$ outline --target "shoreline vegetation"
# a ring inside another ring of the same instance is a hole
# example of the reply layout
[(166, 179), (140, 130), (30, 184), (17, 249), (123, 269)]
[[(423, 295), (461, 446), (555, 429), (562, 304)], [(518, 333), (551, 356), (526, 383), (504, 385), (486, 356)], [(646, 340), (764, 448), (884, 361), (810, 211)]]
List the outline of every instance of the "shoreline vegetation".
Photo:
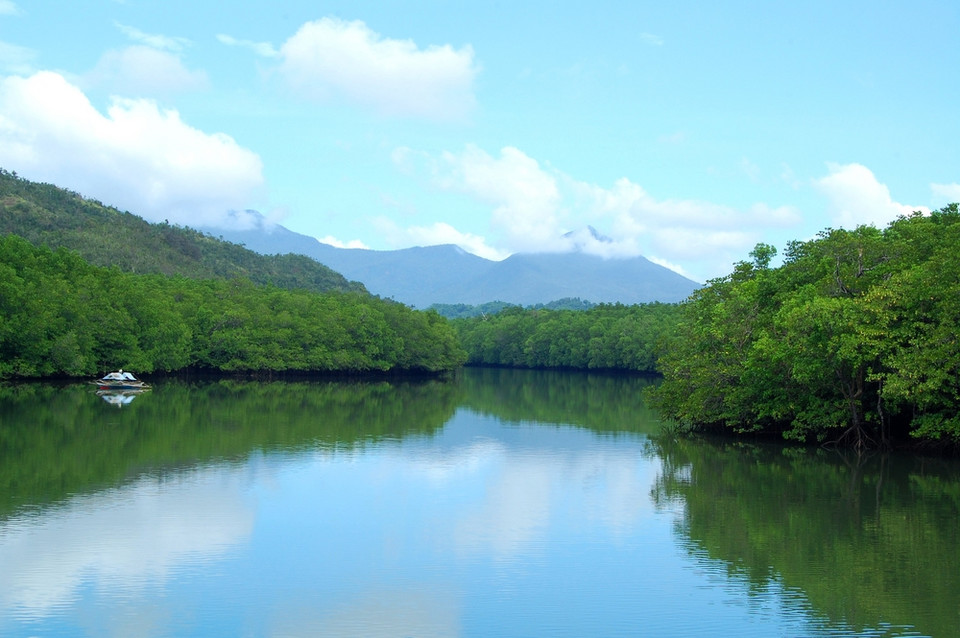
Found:
[(365, 288), (307, 257), (296, 255), (259, 255), (243, 247), (186, 228), (151, 223), (54, 185), (33, 183), (0, 168), (0, 378), (84, 377), (123, 367), (141, 374), (187, 370), (214, 371), (232, 374), (268, 374), (301, 372), (346, 374), (399, 372), (438, 373), (458, 368), (466, 358), (451, 327), (436, 313), (419, 311), (369, 294)]
[(777, 249), (761, 243), (725, 277), (712, 280), (681, 304), (596, 305), (571, 299), (561, 306), (524, 308), (492, 302), (496, 309), (440, 308), (459, 317), (453, 319), (380, 298), (309, 258), (291, 255), (264, 256), (193, 230), (146, 221), (49, 184), (36, 184), (0, 168), (0, 380), (90, 376), (120, 367), (144, 374), (218, 374), (252, 377), (444, 374), (465, 365), (661, 374), (662, 380), (648, 398), (677, 431), (762, 436), (861, 449), (913, 445), (960, 449), (960, 260), (960, 212), (956, 203), (927, 215), (905, 215), (881, 230), (867, 225), (851, 231), (828, 228), (811, 241), (789, 243), (781, 266), (771, 267)]
[(359, 293), (291, 290), (255, 285), (247, 280), (190, 279), (180, 276), (138, 275), (90, 265), (73, 251), (36, 247), (15, 234), (0, 238), (0, 312), (4, 319), (0, 332), (0, 377), (86, 376), (121, 367), (143, 374), (191, 369), (235, 373), (330, 372), (343, 373), (405, 371), (439, 372), (459, 367), (466, 358), (450, 325), (436, 313), (414, 311), (404, 305)]
[(651, 396), (662, 415), (693, 429), (744, 434), (777, 434), (786, 439), (862, 449), (890, 447), (907, 443), (956, 449), (960, 443), (960, 334), (960, 209), (955, 203), (926, 215), (918, 212), (893, 221), (883, 230), (863, 225), (851, 231), (827, 228), (813, 240), (788, 244), (781, 267), (770, 268), (776, 249), (760, 243), (751, 254), (752, 261), (737, 264), (732, 274), (710, 282), (684, 303), (681, 319), (664, 344), (657, 365), (665, 380)]

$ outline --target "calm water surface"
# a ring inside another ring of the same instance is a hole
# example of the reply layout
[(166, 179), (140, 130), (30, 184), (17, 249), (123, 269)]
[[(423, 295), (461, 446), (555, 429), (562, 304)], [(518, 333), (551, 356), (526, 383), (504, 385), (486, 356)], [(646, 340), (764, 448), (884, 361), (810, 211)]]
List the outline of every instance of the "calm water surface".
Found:
[(452, 382), (311, 382), (163, 381), (123, 406), (108, 403), (85, 386), (0, 386), (0, 636), (763, 636), (960, 636), (960, 468), (956, 461), (887, 456), (858, 459), (820, 450), (664, 438), (641, 396), (645, 379), (578, 374), (468, 370)]

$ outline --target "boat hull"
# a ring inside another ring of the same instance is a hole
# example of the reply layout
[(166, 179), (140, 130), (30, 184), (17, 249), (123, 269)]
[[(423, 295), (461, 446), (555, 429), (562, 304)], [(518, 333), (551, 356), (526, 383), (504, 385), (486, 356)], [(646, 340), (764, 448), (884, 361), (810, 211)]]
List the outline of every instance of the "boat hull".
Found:
[(149, 385), (138, 379), (132, 374), (121, 370), (107, 374), (102, 377), (91, 382), (96, 385), (101, 390), (144, 390), (149, 389)]
[(145, 384), (111, 384), (99, 382), (95, 382), (99, 390), (144, 390), (149, 389), (149, 386)]

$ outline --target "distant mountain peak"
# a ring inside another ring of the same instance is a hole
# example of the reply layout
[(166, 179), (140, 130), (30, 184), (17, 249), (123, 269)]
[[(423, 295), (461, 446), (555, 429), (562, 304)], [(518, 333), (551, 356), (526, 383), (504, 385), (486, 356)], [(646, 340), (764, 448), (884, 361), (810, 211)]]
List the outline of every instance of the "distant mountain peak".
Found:
[(583, 228), (565, 233), (562, 238), (573, 240), (576, 249), (582, 249), (587, 242), (591, 239), (597, 242), (613, 244), (613, 239), (599, 232), (592, 226), (589, 225)]
[(672, 302), (684, 300), (699, 284), (640, 256), (607, 259), (602, 254), (618, 244), (589, 225), (564, 235), (569, 251), (553, 253), (517, 253), (501, 261), (494, 261), (473, 254), (456, 245), (450, 244), (392, 250), (364, 250), (337, 248), (288, 230), (277, 223), (271, 232), (252, 230), (224, 231), (228, 239), (242, 243), (267, 254), (294, 252), (310, 256), (350, 279), (362, 282), (371, 293), (424, 309), (434, 303), (465, 303), (474, 305), (497, 300), (513, 304), (528, 305), (575, 297), (595, 303), (625, 303)]

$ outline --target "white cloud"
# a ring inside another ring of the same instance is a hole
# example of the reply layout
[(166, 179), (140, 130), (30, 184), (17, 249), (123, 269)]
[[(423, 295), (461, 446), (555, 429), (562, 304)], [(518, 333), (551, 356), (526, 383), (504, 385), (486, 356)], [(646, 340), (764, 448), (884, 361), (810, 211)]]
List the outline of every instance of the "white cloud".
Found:
[(159, 109), (153, 101), (114, 99), (105, 116), (95, 109), (81, 91), (57, 73), (41, 72), (27, 78), (9, 77), (0, 80), (0, 165), (27, 178), (49, 181), (156, 221), (165, 219), (180, 224), (218, 225), (230, 209), (244, 209), (263, 182), (261, 160), (255, 153), (238, 145), (231, 137), (220, 133), (208, 134), (184, 123), (176, 111)]
[(662, 265), (684, 262), (691, 265), (684, 275), (702, 280), (729, 272), (730, 265), (744, 256), (751, 247), (761, 240), (764, 231), (793, 226), (799, 222), (799, 215), (790, 207), (772, 208), (760, 202), (745, 210), (713, 203), (694, 200), (656, 200), (639, 185), (621, 177), (610, 189), (581, 182), (571, 182), (581, 202), (580, 206), (593, 218), (606, 221), (611, 227), (610, 233), (616, 240), (612, 247), (619, 245), (624, 254), (628, 245), (634, 245), (638, 253)]
[(564, 250), (567, 246), (562, 237), (565, 230), (561, 223), (561, 198), (556, 178), (541, 167), (536, 161), (514, 147), (504, 147), (498, 159), (474, 146), (468, 146), (461, 154), (443, 153), (438, 182), (442, 188), (464, 192), (493, 207), (490, 223), (492, 229), (508, 252), (536, 252)]
[[(582, 182), (537, 162), (516, 148), (505, 147), (497, 158), (471, 145), (459, 153), (443, 153), (438, 159), (403, 147), (392, 154), (395, 162), (405, 174), (427, 173), (440, 189), (463, 193), (491, 208), (490, 222), (491, 236), (483, 245), (499, 253), (580, 251), (608, 258), (643, 256), (694, 279), (704, 280), (728, 273), (733, 263), (744, 258), (748, 251), (771, 231), (796, 226), (802, 219), (792, 207), (773, 207), (759, 203), (744, 209), (696, 200), (657, 200), (641, 186), (623, 177), (608, 187)], [(584, 230), (590, 224), (611, 237), (601, 241)], [(681, 262), (688, 264), (685, 270), (673, 265)], [(458, 245), (481, 255), (457, 240)]]
[(472, 83), (477, 72), (472, 47), (466, 46), (456, 51), (449, 45), (420, 48), (412, 41), (383, 38), (361, 21), (348, 22), (333, 18), (325, 18), (305, 24), (280, 47), (280, 73), (294, 88), (310, 98), (324, 100), (343, 98), (372, 108), (385, 115), (423, 117), (434, 119), (458, 119), (464, 117), (474, 106)]
[(350, 240), (345, 242), (329, 235), (322, 238), (316, 238), (319, 242), (339, 248), (360, 249), (369, 249), (369, 247), (359, 240)]
[(949, 184), (931, 184), (931, 189), (934, 195), (944, 203), (951, 203), (960, 202), (960, 183), (953, 183)]
[(829, 175), (814, 181), (816, 188), (826, 195), (829, 201), (832, 223), (838, 227), (852, 229), (859, 225), (874, 225), (881, 229), (900, 215), (907, 215), (915, 211), (930, 212), (926, 207), (912, 206), (899, 203), (893, 200), (887, 186), (879, 182), (871, 171), (861, 164), (853, 163), (844, 165), (828, 162)]
[(489, 246), (484, 237), (470, 233), (461, 232), (449, 224), (442, 222), (438, 222), (428, 226), (415, 226), (402, 228), (388, 218), (382, 217), (374, 220), (374, 223), (390, 244), (397, 247), (442, 245), (449, 244), (457, 245), (468, 252), (486, 259), (498, 261), (507, 258), (510, 253)]
[(676, 263), (665, 260), (655, 256), (647, 256), (647, 259), (656, 264), (673, 271), (685, 277), (698, 281), (704, 282), (708, 278), (699, 277), (695, 274), (691, 273), (682, 266)]
[(0, 15), (19, 15), (21, 12), (18, 6), (11, 0), (0, 0)]
[(130, 95), (167, 95), (179, 92), (207, 88), (208, 80), (206, 73), (201, 70), (192, 71), (185, 68), (180, 57), (176, 54), (142, 45), (136, 45), (120, 50), (111, 50), (104, 53), (93, 70), (84, 76), (85, 83), (94, 86), (105, 86), (119, 93)]

